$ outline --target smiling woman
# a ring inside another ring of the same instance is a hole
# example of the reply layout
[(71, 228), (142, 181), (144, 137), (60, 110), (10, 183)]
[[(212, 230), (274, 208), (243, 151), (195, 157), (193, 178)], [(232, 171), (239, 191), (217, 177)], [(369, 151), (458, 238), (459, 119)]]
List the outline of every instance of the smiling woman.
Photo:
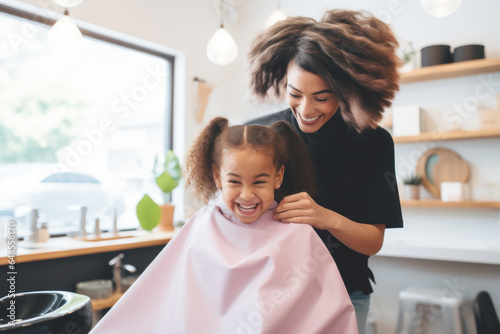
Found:
[[(146, 189), (154, 186), (153, 176), (145, 166), (153, 165), (154, 157), (172, 147), (173, 64), (175, 57), (163, 48), (85, 24), (80, 27), (84, 37), (77, 44), (65, 49), (50, 50), (47, 40), (48, 33), (57, 15), (31, 6), (8, 7), (0, 4), (0, 25), (5, 33), (0, 38), (0, 110), (0, 187), (3, 191), (0, 196), (0, 216), (21, 218), (31, 209), (38, 209), (45, 218), (52, 233), (68, 233), (76, 230), (78, 214), (67, 211), (71, 205), (88, 206), (89, 220), (99, 217), (103, 228), (110, 228), (114, 209), (121, 215), (120, 228), (138, 227), (134, 207)], [(79, 190), (86, 185), (72, 182), (60, 182), (54, 186), (65, 190), (55, 198), (44, 191), (49, 183), (41, 181), (50, 174), (64, 175), (65, 172), (76, 172), (95, 177), (98, 181), (99, 191), (105, 195), (98, 205), (94, 204), (97, 197)], [(25, 232), (24, 220), (20, 219), (20, 236)], [(38, 201), (31, 201), (33, 192), (39, 192)], [(120, 193), (121, 200), (116, 200), (115, 193)]]
[(327, 84), (320, 76), (307, 71), (298, 66), (292, 61), (288, 67), (287, 78), (287, 93), (286, 100), (292, 111), (299, 122), (298, 123), (301, 130), (306, 133), (314, 133), (324, 125), (336, 112), (340, 104), (339, 100), (334, 94)]

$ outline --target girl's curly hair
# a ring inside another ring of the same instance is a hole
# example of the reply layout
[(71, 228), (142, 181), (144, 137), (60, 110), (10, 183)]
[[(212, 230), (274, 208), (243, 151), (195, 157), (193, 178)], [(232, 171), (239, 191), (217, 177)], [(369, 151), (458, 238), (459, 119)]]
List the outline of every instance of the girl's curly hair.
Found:
[(193, 187), (200, 198), (207, 202), (217, 193), (217, 187), (213, 178), (213, 167), (220, 169), (223, 157), (223, 150), (229, 148), (243, 149), (250, 148), (259, 150), (271, 156), (277, 171), (281, 166), (285, 166), (284, 178), (281, 187), (275, 191), (275, 200), (279, 202), (285, 196), (304, 191), (313, 197), (318, 193), (315, 180), (314, 167), (307, 148), (300, 137), (290, 125), (283, 121), (276, 122), (269, 126), (255, 125), (241, 125), (229, 126), (227, 118), (217, 117), (210, 121), (195, 140), (186, 157), (185, 164), (185, 173), (186, 186)]
[(398, 46), (397, 39), (388, 25), (367, 12), (344, 10), (332, 10), (325, 13), (320, 21), (305, 17), (291, 17), (276, 23), (259, 34), (254, 40), (249, 52), (250, 89), (257, 96), (263, 98), (273, 94), (279, 97), (286, 86), (286, 75), (289, 64), (293, 61), (300, 67), (323, 78), (340, 100), (341, 112), (344, 120), (359, 132), (370, 127), (376, 127), (381, 118), (385, 108), (390, 106), (397, 90), (399, 90), (399, 69), (401, 61), (395, 52)]

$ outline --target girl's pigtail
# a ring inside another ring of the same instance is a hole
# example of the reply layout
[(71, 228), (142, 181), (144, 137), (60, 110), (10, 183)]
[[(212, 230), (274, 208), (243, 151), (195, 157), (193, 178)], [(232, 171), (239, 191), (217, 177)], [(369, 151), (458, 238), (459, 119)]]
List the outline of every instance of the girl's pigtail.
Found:
[(284, 146), (284, 150), (287, 154), (284, 164), (285, 168), (284, 177), (281, 187), (276, 191), (275, 196), (276, 201), (280, 201), (286, 196), (300, 192), (307, 192), (313, 199), (318, 193), (315, 175), (315, 169), (309, 151), (298, 133), (285, 121), (279, 121), (272, 124), (271, 128), (275, 130), (283, 140)]
[(221, 117), (216, 117), (203, 129), (194, 142), (186, 156), (185, 169), (185, 173), (186, 186), (194, 188), (198, 196), (206, 202), (210, 200), (217, 191), (217, 187), (213, 179), (213, 172), (212, 167), (215, 162), (213, 158), (219, 155), (214, 152), (217, 139), (228, 126), (228, 120)]

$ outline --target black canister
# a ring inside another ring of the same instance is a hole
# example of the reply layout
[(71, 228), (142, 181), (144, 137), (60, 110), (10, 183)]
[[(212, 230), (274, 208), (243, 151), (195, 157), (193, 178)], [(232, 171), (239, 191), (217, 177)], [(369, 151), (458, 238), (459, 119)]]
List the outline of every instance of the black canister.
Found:
[(451, 49), (449, 45), (431, 45), (421, 49), (421, 66), (424, 67), (431, 66), (448, 63), (452, 62), (452, 58)]
[(467, 45), (456, 47), (454, 50), (453, 57), (453, 61), (456, 62), (471, 60), (477, 59), (481, 59), (485, 58), (485, 49), (484, 45), (470, 44), (472, 45)]

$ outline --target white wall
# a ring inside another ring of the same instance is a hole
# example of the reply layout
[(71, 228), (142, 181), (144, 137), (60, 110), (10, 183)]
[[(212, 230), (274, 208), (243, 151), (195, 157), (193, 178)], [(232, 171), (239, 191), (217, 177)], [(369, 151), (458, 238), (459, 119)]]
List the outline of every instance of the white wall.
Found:
[[(224, 67), (210, 63), (205, 56), (206, 43), (220, 23), (212, 0), (86, 0), (71, 12), (72, 17), (176, 49), (186, 54), (186, 86), (185, 113), (175, 117), (185, 117), (184, 138), (188, 146), (202, 125), (195, 122), (196, 92), (192, 80), (196, 75), (215, 87), (209, 102), (205, 121), (217, 115), (227, 116), (235, 123), (261, 113), (279, 109), (278, 105), (260, 106), (250, 102), (245, 84), (246, 55), (251, 41), (275, 6), (276, 1), (262, 0), (236, 0), (239, 19), (233, 22), (226, 22), (226, 26), (240, 46), (240, 55), (235, 63)], [(453, 47), (474, 43), (485, 44), (487, 58), (500, 57), (499, 20), (500, 2), (489, 0), (463, 0), (460, 8), (452, 16), (437, 19), (424, 12), (418, 0), (311, 0), (281, 0), (281, 7), (290, 15), (304, 15), (319, 19), (325, 9), (335, 8), (364, 9), (372, 12), (391, 25), (398, 36), (404, 41), (412, 41), (417, 49), (432, 44), (448, 44)], [(397, 295), (400, 290), (413, 284), (443, 289), (457, 278), (465, 296), (470, 299), (481, 289), (487, 289), (493, 294), (496, 307), (500, 310), (500, 265), (492, 265), (430, 260), (411, 260), (380, 256), (372, 258), (371, 263), (377, 279), (372, 306), (379, 325), (379, 333), (394, 333), (397, 319)], [(499, 248), (500, 242), (500, 210), (482, 209), (418, 209), (404, 209), (405, 229), (387, 232), (387, 239), (394, 238), (438, 245), (442, 242), (466, 249), (480, 245)], [(455, 103), (464, 103), (465, 98), (474, 94), (474, 90), (480, 83), (478, 76), (402, 85), (394, 105), (417, 103), (424, 109), (429, 129), (448, 129), (450, 125), (442, 114)], [(458, 152), (472, 165), (472, 181), (500, 183), (500, 139), (483, 140), (450, 142), (443, 145)], [(396, 147), (398, 172), (407, 163), (414, 165), (413, 154), (422, 149), (418, 145), (404, 144)], [(462, 117), (464, 128), (471, 128), (477, 124), (477, 113), (469, 113)], [(24, 2), (59, 11), (50, 0), (24, 0)], [(480, 102), (486, 106), (495, 107), (493, 96)], [(497, 73), (492, 80), (499, 84), (500, 78)], [(469, 332), (474, 332), (470, 317)], [(500, 93), (500, 88), (496, 85), (494, 94)]]

